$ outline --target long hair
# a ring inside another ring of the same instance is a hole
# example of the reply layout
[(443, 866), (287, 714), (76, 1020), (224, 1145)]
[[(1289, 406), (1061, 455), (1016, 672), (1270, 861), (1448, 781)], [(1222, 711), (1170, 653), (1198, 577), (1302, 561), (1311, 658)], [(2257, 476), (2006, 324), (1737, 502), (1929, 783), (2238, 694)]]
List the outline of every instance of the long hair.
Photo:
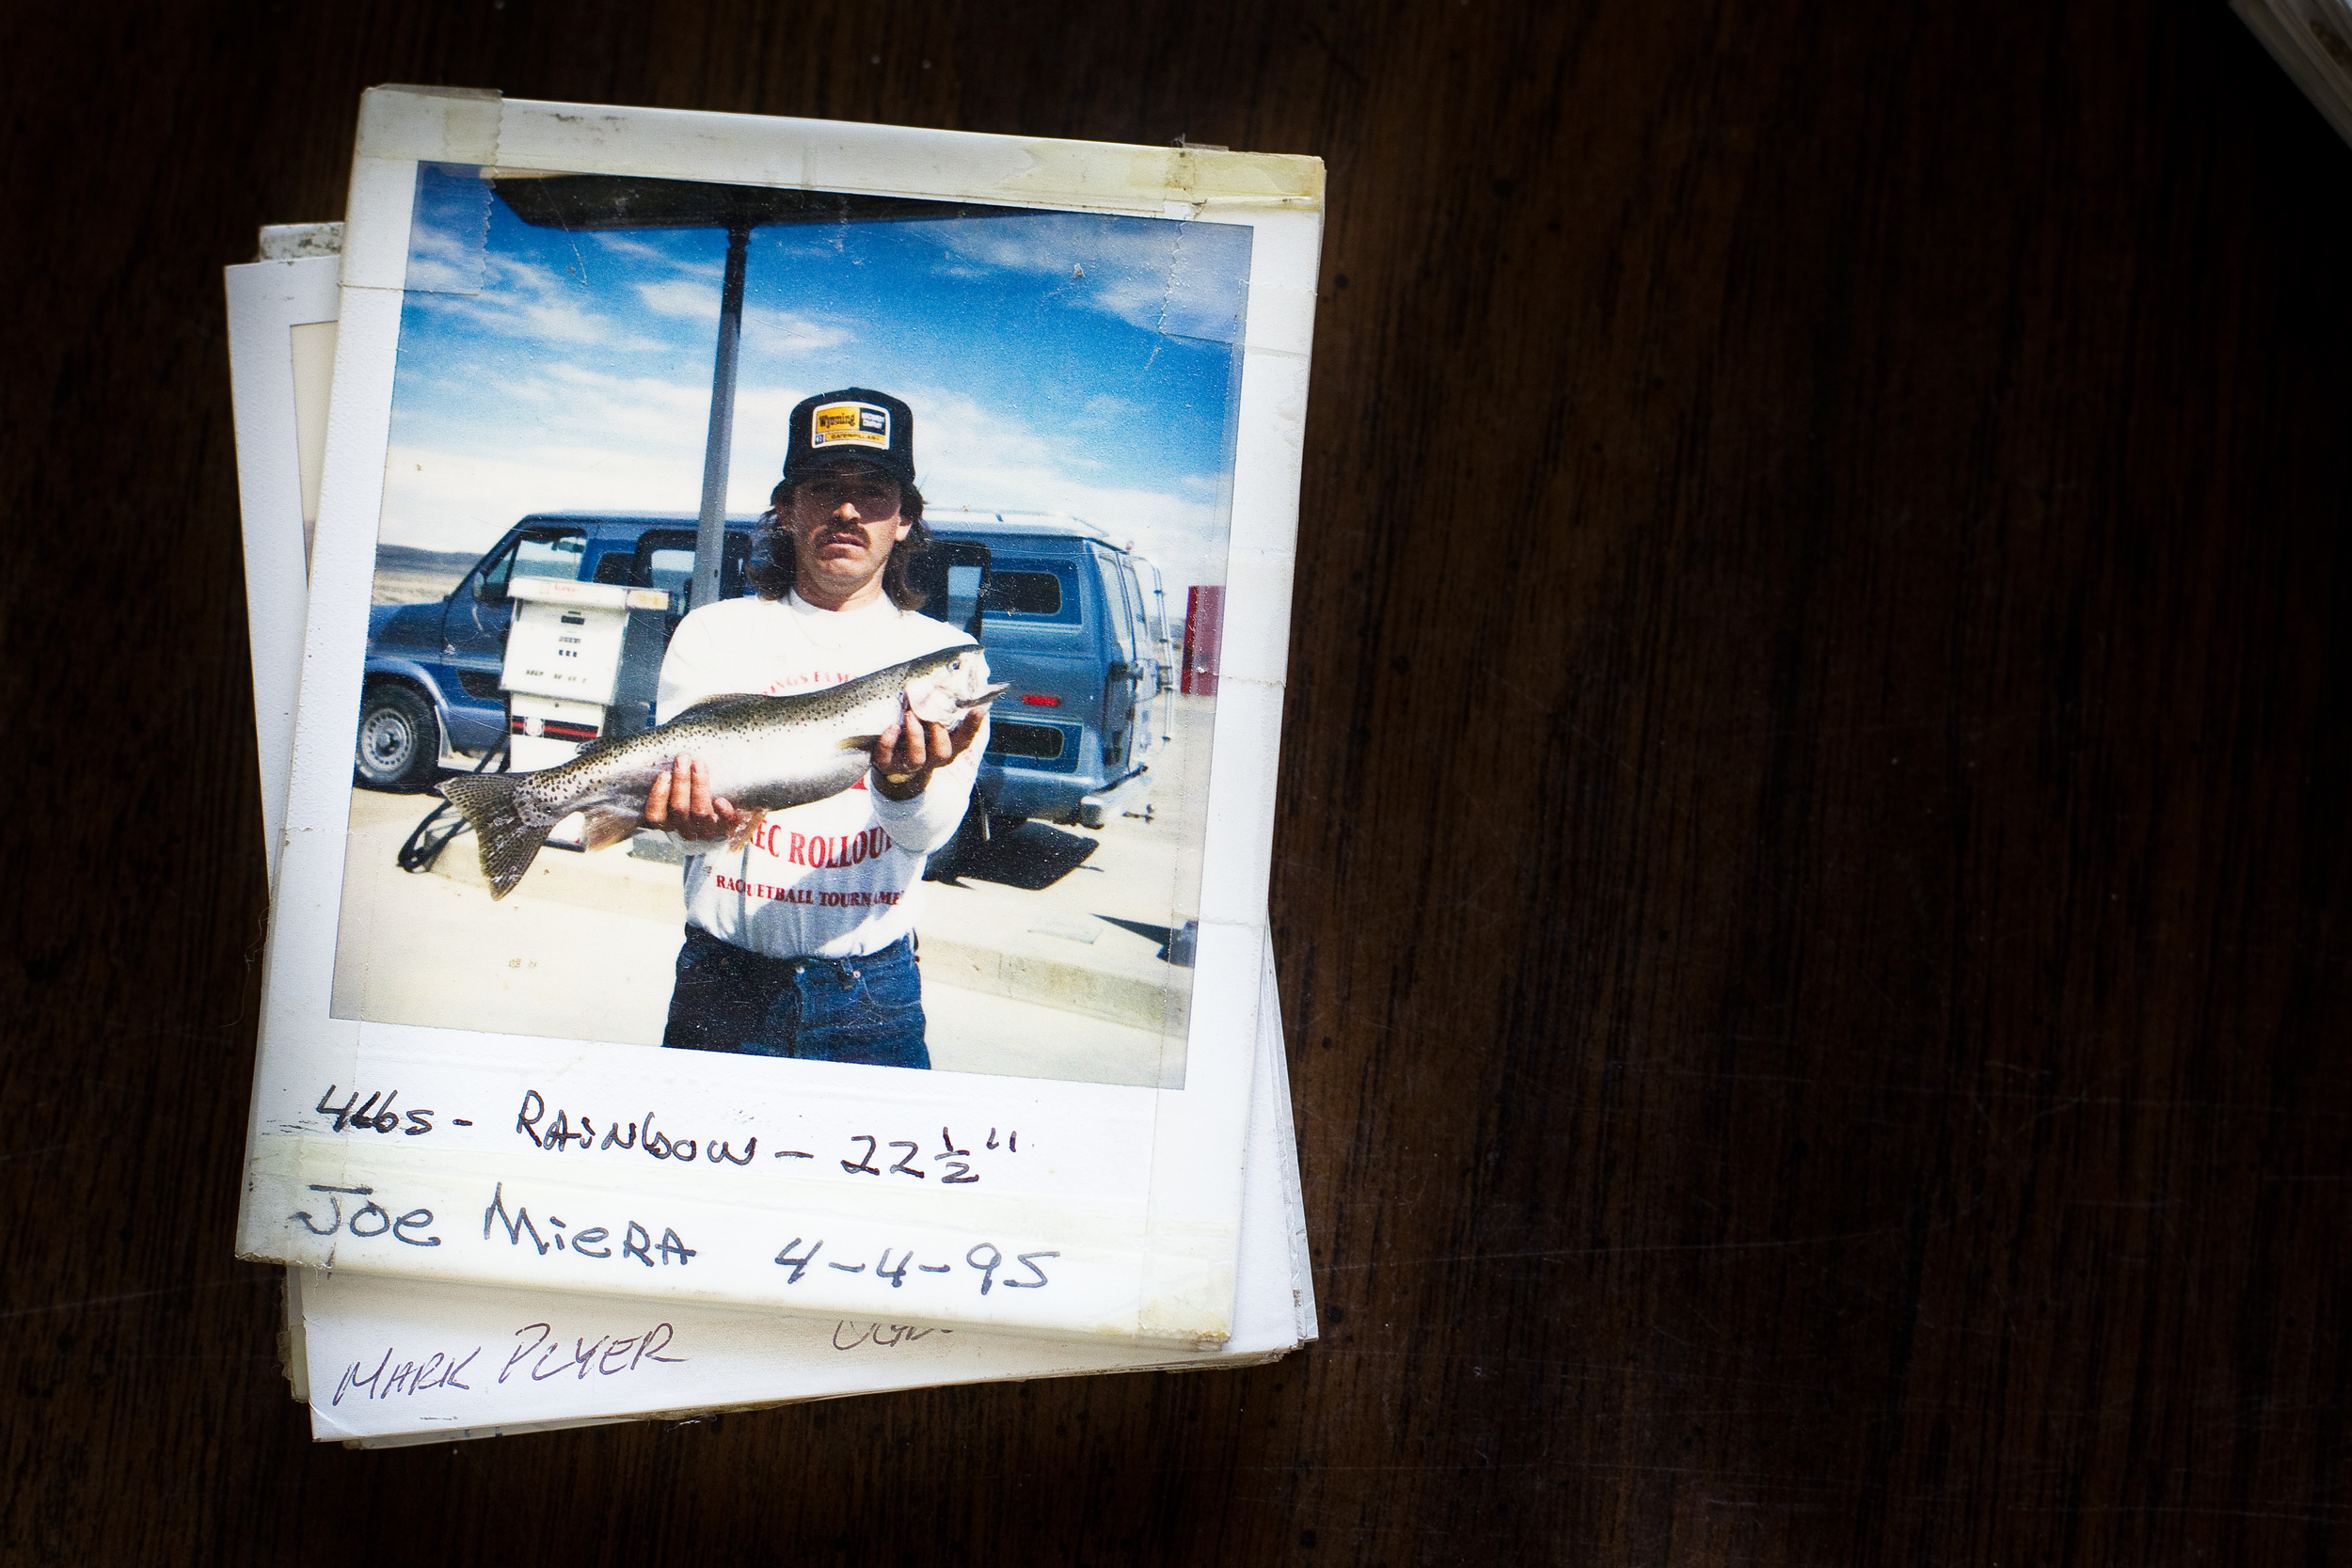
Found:
[[(762, 513), (745, 576), (762, 599), (775, 600), (785, 597), (794, 585), (798, 560), (785, 518), (797, 486), (788, 480), (776, 484), (768, 508)], [(918, 610), (928, 596), (912, 586), (907, 576), (911, 560), (929, 549), (932, 536), (923, 521), (924, 499), (914, 483), (902, 483), (899, 515), (913, 525), (907, 536), (895, 545), (883, 567), (882, 583), (885, 594), (902, 611)]]

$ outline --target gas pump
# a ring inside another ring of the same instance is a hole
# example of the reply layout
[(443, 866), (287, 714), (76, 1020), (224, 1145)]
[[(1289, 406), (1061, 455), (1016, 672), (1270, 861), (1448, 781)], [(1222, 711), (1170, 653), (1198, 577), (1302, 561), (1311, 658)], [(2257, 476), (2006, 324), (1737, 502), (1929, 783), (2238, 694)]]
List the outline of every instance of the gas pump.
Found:
[[(606, 733), (632, 610), (667, 611), (671, 601), (667, 591), (541, 577), (519, 577), (507, 585), (514, 611), (500, 681), (509, 696), (509, 768), (525, 772), (562, 765)], [(581, 847), (580, 823), (569, 819), (551, 832), (549, 842)]]

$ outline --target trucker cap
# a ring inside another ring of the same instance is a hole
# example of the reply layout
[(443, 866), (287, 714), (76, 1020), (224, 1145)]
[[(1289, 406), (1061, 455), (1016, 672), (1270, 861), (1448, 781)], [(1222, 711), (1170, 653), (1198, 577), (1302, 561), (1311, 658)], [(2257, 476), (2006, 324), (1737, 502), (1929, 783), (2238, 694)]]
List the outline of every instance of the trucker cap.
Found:
[(912, 409), (903, 401), (871, 388), (850, 388), (806, 398), (791, 411), (784, 479), (795, 483), (829, 467), (847, 462), (864, 463), (883, 470), (905, 485), (914, 482)]

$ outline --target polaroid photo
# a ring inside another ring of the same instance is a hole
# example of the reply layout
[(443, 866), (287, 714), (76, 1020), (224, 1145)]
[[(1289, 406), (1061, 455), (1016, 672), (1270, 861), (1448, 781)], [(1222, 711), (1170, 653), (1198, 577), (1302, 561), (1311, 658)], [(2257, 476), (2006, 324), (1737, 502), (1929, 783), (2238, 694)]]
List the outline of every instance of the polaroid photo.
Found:
[(448, 90), (377, 89), (365, 97), (344, 244), (335, 366), (240, 1235), (243, 1255), (353, 1273), (1200, 1350), (1231, 1338), (1299, 453), (1320, 219), (1320, 165), (1302, 159), (518, 102)]
[(261, 793), (269, 873), (274, 885), (283, 836), (288, 770), (301, 673), (310, 543), (316, 520), (339, 304), (340, 225), (300, 225), (263, 229), (261, 261), (226, 269), (225, 277)]
[[(640, 1303), (288, 1269), (284, 1358), (297, 1400), (313, 1408), (313, 1436), (367, 1448), (477, 1438), (931, 1385), (1191, 1366), (1240, 1366), (1278, 1358), (1318, 1334), (1271, 950), (1263, 964), (1260, 1038), (1245, 1165), (1243, 1227), (1234, 1334), (1216, 1354), (1168, 1363), (1147, 1351), (1002, 1337), (888, 1323), (833, 1323), (682, 1308), (632, 1332), (558, 1337), (555, 1322), (585, 1312), (600, 1321), (628, 1322)], [(338, 297), (340, 225), (265, 228), (260, 262), (225, 269), (259, 748), (273, 875), (291, 745), (291, 702), (299, 674), (308, 530), (314, 517)]]

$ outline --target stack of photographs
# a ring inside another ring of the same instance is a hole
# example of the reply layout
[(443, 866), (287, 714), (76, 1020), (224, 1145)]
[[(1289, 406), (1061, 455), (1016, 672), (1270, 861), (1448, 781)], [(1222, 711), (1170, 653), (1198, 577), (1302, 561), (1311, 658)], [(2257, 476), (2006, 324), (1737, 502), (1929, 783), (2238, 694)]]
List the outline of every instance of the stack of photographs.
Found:
[(988, 1379), (1260, 1362), (1316, 1334), (1264, 902), (1323, 178), (1316, 160), (505, 100), (486, 91), (381, 88), (365, 95), (345, 224), (264, 232), (264, 261), (228, 271), (259, 736), (274, 900), (238, 1251), (288, 1266), (288, 1370), (320, 1438), (389, 1445)]

